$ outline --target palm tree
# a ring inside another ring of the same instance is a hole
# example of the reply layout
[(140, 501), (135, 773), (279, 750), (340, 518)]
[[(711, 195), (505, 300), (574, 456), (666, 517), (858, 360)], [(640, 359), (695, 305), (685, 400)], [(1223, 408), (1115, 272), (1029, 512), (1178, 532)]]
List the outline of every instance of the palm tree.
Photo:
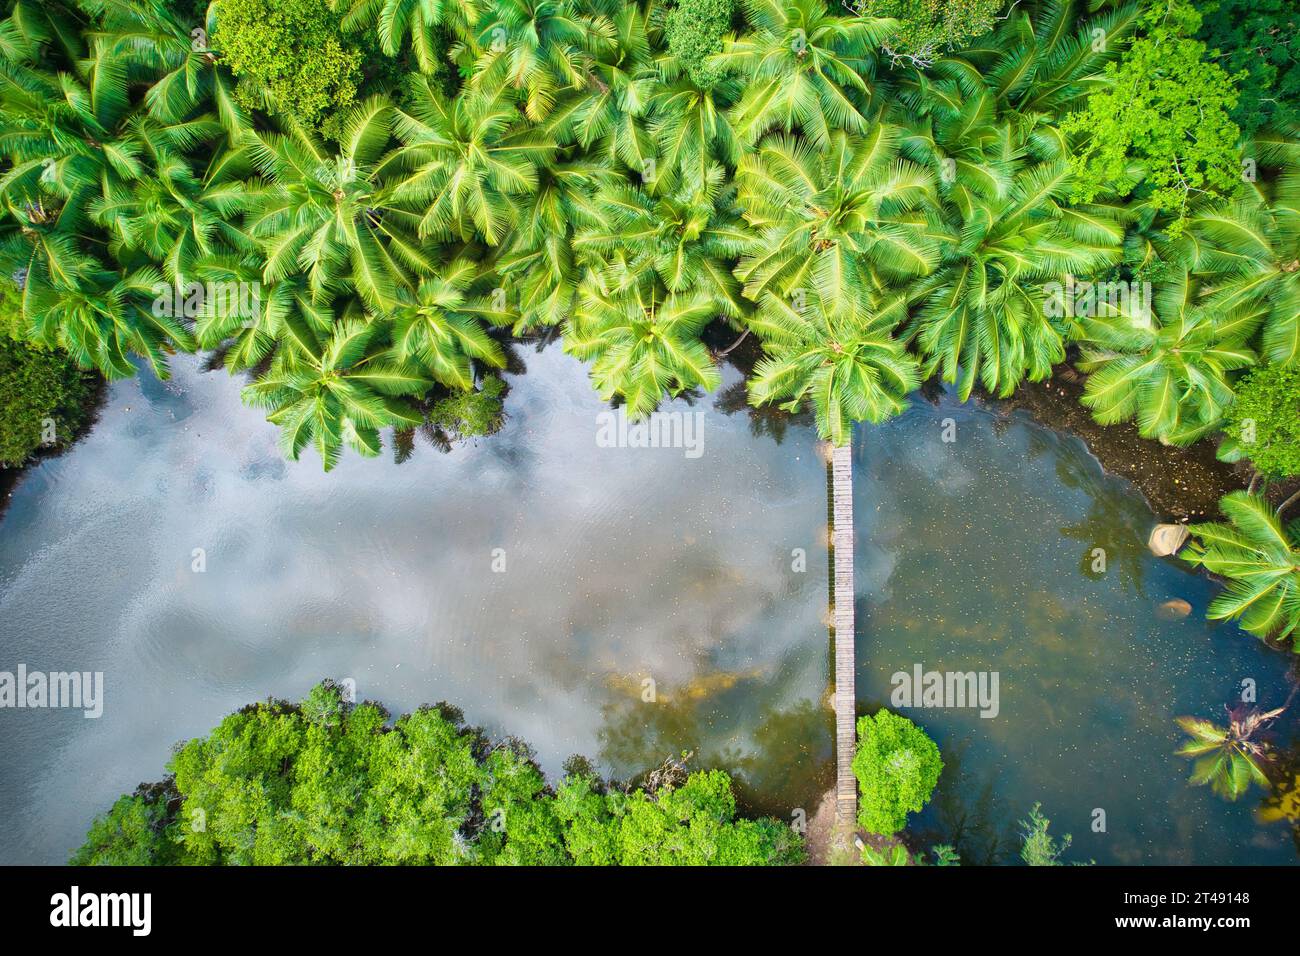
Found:
[(391, 198), (399, 206), (419, 211), (418, 235), (441, 240), (471, 241), (477, 236), (493, 247), (504, 241), (516, 218), (517, 202), (537, 189), (538, 167), (548, 162), (556, 150), (554, 144), (538, 133), (519, 127), (517, 110), (499, 98), (463, 93), (449, 102), (427, 76), (411, 79), (406, 108), (395, 112), (394, 128), (402, 144), (381, 162), (376, 176), (393, 183)]
[(468, 293), (480, 278), (479, 267), (468, 259), (459, 258), (439, 267), (434, 276), (421, 279), (413, 295), (404, 295), (388, 318), (392, 321), (395, 352), (399, 360), (410, 363), (426, 371), (433, 379), (446, 386), (466, 391), (474, 387), (473, 360), (495, 368), (505, 367), (505, 356), (500, 346), (486, 333), (482, 319), (498, 324), (509, 324), (514, 316), (489, 296), (472, 296)]
[(385, 53), (393, 57), (400, 53), (408, 36), (420, 70), (429, 75), (438, 69), (439, 29), (444, 27), (454, 35), (468, 36), (479, 17), (484, 4), (478, 0), (353, 0), (341, 23), (345, 30), (354, 30), (373, 25)]
[(668, 191), (689, 192), (703, 188), (711, 169), (718, 163), (733, 170), (739, 162), (741, 150), (727, 107), (739, 97), (743, 85), (735, 77), (723, 77), (707, 88), (696, 84), (680, 63), (670, 57), (660, 61), (660, 72), (664, 81), (651, 99), (649, 131), (661, 158), (655, 182), (648, 185)]
[(503, 89), (517, 93), (523, 101), (525, 115), (534, 122), (541, 122), (550, 114), (559, 91), (579, 89), (584, 86), (590, 61), (584, 47), (593, 28), (593, 21), (574, 0), (495, 0), (478, 33), (478, 47), (483, 51), (474, 64), (473, 87), (480, 92)]
[(424, 418), (400, 396), (422, 395), (430, 386), (430, 380), (397, 359), (391, 348), (380, 342), (378, 326), (361, 318), (355, 304), (345, 309), (341, 318), (322, 327), (309, 302), (300, 298), (304, 313), (286, 318), (286, 338), (265, 374), (243, 389), (244, 400), (253, 406), (269, 409), (268, 420), (279, 426), (282, 451), (293, 461), (309, 443), (316, 448), (326, 471), (334, 467), (345, 444), (368, 458), (380, 454), (379, 428), (388, 427), (414, 427)]
[(920, 385), (916, 361), (890, 333), (890, 323), (874, 319), (856, 298), (838, 299), (815, 297), (800, 306), (771, 292), (765, 292), (750, 325), (761, 336), (766, 354), (756, 365), (749, 384), (751, 404), (756, 406), (783, 399), (786, 411), (798, 411), (806, 402), (813, 407), (819, 436), (840, 447), (851, 441), (853, 424), (859, 421), (882, 422), (907, 408), (906, 396)]
[(24, 294), (24, 311), (36, 341), (61, 348), (84, 368), (94, 368), (108, 379), (134, 376), (135, 369), (128, 357), (133, 353), (146, 357), (159, 379), (168, 377), (166, 355), (169, 345), (192, 350), (192, 338), (183, 323), (153, 308), (158, 288), (164, 284), (163, 275), (151, 266), (123, 274), (96, 267), (87, 261), (78, 273), (39, 287), (29, 283)]
[[(1200, 269), (1209, 274), (1208, 306), (1227, 311), (1260, 303), (1265, 309), (1260, 349), (1269, 362), (1292, 365), (1300, 363), (1300, 165), (1288, 165), (1274, 180), (1245, 191), (1244, 197), (1230, 205), (1194, 216), (1188, 226), (1197, 241), (1210, 246)], [(1271, 195), (1265, 193), (1262, 187), (1267, 186)]]
[(515, 331), (524, 331), (539, 326), (556, 326), (571, 316), (583, 270), (575, 260), (572, 243), (577, 230), (595, 221), (590, 197), (607, 183), (623, 180), (607, 163), (584, 159), (574, 159), (549, 164), (539, 169), (537, 189), (520, 205), (509, 245), (495, 261), (495, 267), (510, 301), (517, 303), (518, 318)]
[(729, 38), (715, 60), (719, 69), (747, 78), (749, 84), (734, 110), (733, 121), (741, 140), (753, 145), (769, 130), (779, 129), (788, 134), (798, 129), (816, 150), (825, 147), (833, 129), (862, 133), (868, 126), (867, 108), (871, 97), (870, 78), (874, 75), (875, 53), (894, 28), (892, 20), (832, 15), (823, 0), (743, 0), (747, 18), (755, 28), (752, 33)]
[(202, 26), (183, 22), (164, 0), (83, 0), (83, 5), (100, 17), (100, 29), (86, 33), (95, 46), (95, 55), (111, 57), (152, 78), (144, 99), (150, 115), (164, 123), (181, 123), (196, 111), (211, 106), (232, 142), (239, 140), (250, 127), (249, 117), (234, 97), (234, 82), (228, 70), (221, 65), (219, 52), (209, 42), (216, 31), (216, 4), (210, 6)]
[(652, 48), (652, 5), (630, 4), (616, 5), (614, 11), (590, 19), (587, 46), (589, 57), (582, 67), (585, 73), (582, 88), (562, 96), (541, 128), (545, 136), (561, 144), (576, 144), (589, 156), (612, 164), (619, 161), (642, 178), (654, 179), (658, 157), (645, 124), (658, 79)]
[(715, 314), (711, 298), (699, 292), (677, 293), (667, 291), (654, 272), (636, 267), (622, 252), (615, 253), (603, 271), (590, 272), (580, 287), (576, 313), (564, 332), (565, 351), (591, 363), (591, 380), (603, 400), (620, 398), (633, 419), (653, 412), (665, 395), (676, 396), (691, 388), (714, 389), (720, 384), (720, 376), (698, 334)]
[(1089, 374), (1082, 400), (1102, 425), (1136, 419), (1140, 435), (1178, 445), (1187, 444), (1215, 428), (1234, 398), (1229, 375), (1254, 363), (1256, 354), (1245, 344), (1254, 336), (1263, 315), (1260, 307), (1244, 304), (1223, 312), (1196, 301), (1196, 285), (1185, 272), (1179, 279), (1157, 288), (1150, 314), (1131, 296), (1114, 303), (1099, 302), (1096, 316), (1081, 319), (1077, 333), (1082, 348), (1079, 368)]
[(301, 273), (306, 277), (312, 296), (325, 302), (347, 288), (354, 288), (372, 308), (383, 310), (394, 305), (399, 288), (409, 287), (408, 269), (429, 272), (433, 264), (413, 236), (419, 218), (401, 209), (373, 165), (389, 139), (390, 107), (384, 98), (374, 97), (354, 107), (344, 120), (344, 133), (338, 154), (332, 156), (311, 134), (291, 123), (287, 134), (251, 133), (245, 144), (252, 163), (269, 182), (248, 216), (248, 231), (260, 242), (265, 262), (262, 280), (269, 285)]
[(928, 273), (938, 261), (937, 247), (928, 234), (927, 221), (922, 211), (932, 191), (932, 179), (924, 169), (898, 157), (899, 128), (884, 124), (873, 124), (864, 135), (832, 132), (822, 148), (787, 136), (770, 136), (757, 150), (744, 156), (737, 173), (739, 200), (745, 217), (760, 233), (753, 253), (742, 257), (736, 270), (748, 298), (758, 301), (767, 293), (788, 298), (813, 287), (825, 302), (861, 299), (881, 280), (910, 278)]
[(1177, 749), (1178, 755), (1196, 759), (1191, 780), (1192, 785), (1209, 785), (1214, 792), (1234, 802), (1245, 794), (1253, 783), (1267, 788), (1270, 782), (1263, 768), (1271, 756), (1268, 744), (1252, 737), (1282, 713), (1285, 707), (1266, 712), (1242, 706), (1228, 709), (1229, 721), (1227, 728), (1203, 719), (1187, 716), (1177, 718), (1177, 723), (1191, 737)]
[(734, 189), (725, 187), (723, 170), (715, 165), (698, 192), (656, 199), (630, 183), (607, 183), (591, 200), (590, 223), (575, 236), (573, 250), (599, 269), (608, 258), (618, 253), (633, 271), (652, 270), (670, 293), (698, 293), (707, 299), (719, 313), (738, 321), (746, 310), (730, 266), (738, 256), (755, 245), (736, 212)]
[(1220, 500), (1220, 508), (1229, 521), (1191, 525), (1192, 539), (1181, 556), (1189, 562), (1227, 579), (1227, 586), (1209, 606), (1208, 617), (1213, 620), (1236, 620), (1243, 629), (1263, 639), (1293, 639), (1293, 649), (1300, 653), (1300, 524), (1283, 525), (1280, 511), (1274, 511), (1263, 497), (1236, 490)]

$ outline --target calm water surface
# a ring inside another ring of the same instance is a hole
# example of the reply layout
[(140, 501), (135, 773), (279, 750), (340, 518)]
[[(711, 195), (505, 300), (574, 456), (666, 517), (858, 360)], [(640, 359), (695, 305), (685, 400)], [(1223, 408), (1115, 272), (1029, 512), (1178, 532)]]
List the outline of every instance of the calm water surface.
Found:
[[(513, 378), (506, 426), (498, 436), (442, 454), (422, 443), (408, 462), (345, 460), (327, 477), (308, 453), (298, 465), (280, 460), (274, 428), (238, 401), (238, 382), (182, 357), (167, 384), (147, 377), (114, 385), (98, 427), (68, 454), (32, 469), (0, 526), (0, 669), (104, 671), (108, 697), (102, 719), (61, 711), (0, 711), (0, 863), (61, 862), (80, 841), (90, 818), (140, 781), (157, 779), (172, 747), (254, 698), (297, 698), (322, 677), (354, 678), (359, 692), (397, 711), (447, 699), (493, 734), (525, 737), (552, 774), (570, 753), (587, 754), (612, 774), (629, 775), (682, 750), (737, 773), (747, 806), (782, 815), (813, 806), (830, 781), (825, 473), (809, 427), (779, 429), (735, 411), (736, 388), (668, 409), (704, 413), (704, 455), (688, 460), (681, 450), (597, 448), (598, 402), (580, 365), (555, 348), (524, 352), (528, 373)], [(1007, 858), (1015, 820), (1039, 799), (1057, 831), (1075, 834), (1074, 855), (1106, 862), (1283, 862), (1295, 860), (1288, 833), (1252, 821), (1253, 800), (1234, 806), (1185, 785), (1186, 762), (1173, 757), (1177, 713), (1215, 715), (1243, 676), (1256, 678), (1264, 704), (1284, 693), (1284, 659), (1230, 628), (1208, 629), (1201, 618), (1211, 585), (1143, 551), (1151, 514), (1128, 486), (1107, 479), (1078, 443), (980, 409), (920, 404), (901, 420), (857, 436), (859, 694), (864, 708), (888, 702), (891, 673), (913, 667), (1000, 671), (1001, 715), (992, 721), (958, 711), (910, 711), (942, 744), (949, 767), (941, 795), (920, 822), (927, 838), (958, 841), (969, 860)], [(1154, 608), (1173, 596), (1193, 603), (1191, 619), (1162, 623)], [(1083, 556), (1100, 545), (1112, 556), (1107, 574), (1091, 576)], [(1092, 808), (1107, 809), (1107, 834), (1089, 831)], [(957, 442), (939, 441), (942, 418), (957, 420)], [(206, 572), (191, 571), (193, 549), (205, 549)]]

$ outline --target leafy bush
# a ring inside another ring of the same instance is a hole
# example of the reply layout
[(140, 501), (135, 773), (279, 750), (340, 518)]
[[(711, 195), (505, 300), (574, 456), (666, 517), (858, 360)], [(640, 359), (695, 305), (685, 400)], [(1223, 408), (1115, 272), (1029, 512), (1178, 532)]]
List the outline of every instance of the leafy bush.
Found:
[(1245, 74), (1232, 118), (1247, 135), (1266, 127), (1283, 127), (1300, 123), (1300, 11), (1293, 0), (1219, 0), (1201, 6), (1203, 20), (1198, 36), (1210, 49), (1222, 52), (1218, 61), (1228, 72)]
[(1141, 184), (1140, 194), (1158, 209), (1176, 216), (1170, 233), (1180, 232), (1192, 197), (1199, 194), (1227, 196), (1242, 182), (1237, 142), (1241, 131), (1229, 116), (1239, 101), (1236, 83), (1240, 78), (1210, 60), (1204, 43), (1192, 38), (1201, 22), (1199, 13), (1183, 0), (1172, 0), (1152, 7), (1143, 17), (1144, 32), (1118, 62), (1106, 65), (1110, 84), (1087, 99), (1087, 108), (1064, 119), (1062, 131), (1083, 143), (1072, 159), (1076, 176), (1075, 197), (1085, 202), (1112, 192), (1124, 197)]
[(1227, 437), (1220, 447), (1220, 457), (1230, 460), (1248, 458), (1265, 478), (1280, 478), (1300, 474), (1300, 368), (1277, 365), (1264, 365), (1253, 370), (1235, 385), (1236, 401), (1224, 417), (1223, 432)]
[(882, 709), (873, 716), (859, 717), (857, 725), (858, 743), (852, 766), (859, 785), (859, 824), (869, 832), (890, 836), (904, 828), (908, 813), (920, 811), (930, 798), (943, 768), (938, 746), (908, 718)]
[(902, 22), (901, 28), (888, 44), (888, 49), (895, 54), (921, 61), (930, 61), (949, 49), (963, 46), (966, 42), (989, 32), (1006, 0), (861, 0), (854, 6), (867, 16), (895, 18)]
[(708, 87), (716, 83), (720, 75), (718, 71), (708, 65), (707, 60), (722, 49), (722, 38), (730, 23), (734, 12), (734, 0), (679, 0), (668, 13), (665, 24), (665, 36), (669, 51), (682, 62), (693, 81), (701, 87)]
[(696, 772), (648, 790), (607, 789), (582, 761), (574, 765), (553, 793), (527, 745), (513, 739), (494, 746), (477, 730), (465, 727), (459, 710), (443, 705), (422, 708), (389, 724), (389, 714), (377, 703), (348, 704), (339, 687), (327, 681), (313, 689), (299, 706), (273, 701), (250, 706), (225, 718), (207, 737), (189, 741), (171, 758), (169, 778), (123, 797), (91, 825), (85, 844), (71, 857), (74, 864), (519, 864), (691, 864), (746, 865), (801, 862), (802, 840), (780, 821), (737, 819), (730, 778), (722, 771)]
[(500, 428), (504, 418), (502, 397), (506, 390), (505, 382), (497, 376), (486, 376), (478, 389), (466, 391), (454, 391), (448, 396), (435, 402), (428, 415), (428, 424), (452, 441), (490, 435)]
[(261, 107), (263, 94), (280, 112), (311, 127), (355, 102), (361, 79), (361, 53), (347, 44), (340, 27), (340, 15), (333, 10), (327, 0), (218, 0), (215, 46), (240, 82), (235, 96), (247, 107)]

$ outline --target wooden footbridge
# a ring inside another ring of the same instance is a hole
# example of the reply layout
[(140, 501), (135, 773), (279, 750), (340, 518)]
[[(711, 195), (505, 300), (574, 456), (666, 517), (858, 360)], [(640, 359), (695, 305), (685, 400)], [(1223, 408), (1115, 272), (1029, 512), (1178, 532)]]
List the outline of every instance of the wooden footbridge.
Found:
[(857, 809), (857, 791), (852, 762), (856, 747), (855, 726), (855, 672), (854, 561), (852, 445), (833, 446), (831, 455), (833, 590), (834, 691), (836, 776), (836, 823), (839, 828), (851, 829), (856, 827)]

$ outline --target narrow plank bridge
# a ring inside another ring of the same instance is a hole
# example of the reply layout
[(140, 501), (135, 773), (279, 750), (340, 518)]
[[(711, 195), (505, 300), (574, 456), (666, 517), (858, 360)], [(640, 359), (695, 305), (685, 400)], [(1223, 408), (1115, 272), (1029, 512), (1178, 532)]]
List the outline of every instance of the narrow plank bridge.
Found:
[(834, 692), (836, 772), (836, 825), (846, 830), (856, 827), (857, 809), (857, 786), (851, 766), (856, 747), (855, 726), (855, 678), (854, 549), (852, 482), (852, 445), (833, 446), (831, 458), (832, 482), (833, 618), (835, 674)]

